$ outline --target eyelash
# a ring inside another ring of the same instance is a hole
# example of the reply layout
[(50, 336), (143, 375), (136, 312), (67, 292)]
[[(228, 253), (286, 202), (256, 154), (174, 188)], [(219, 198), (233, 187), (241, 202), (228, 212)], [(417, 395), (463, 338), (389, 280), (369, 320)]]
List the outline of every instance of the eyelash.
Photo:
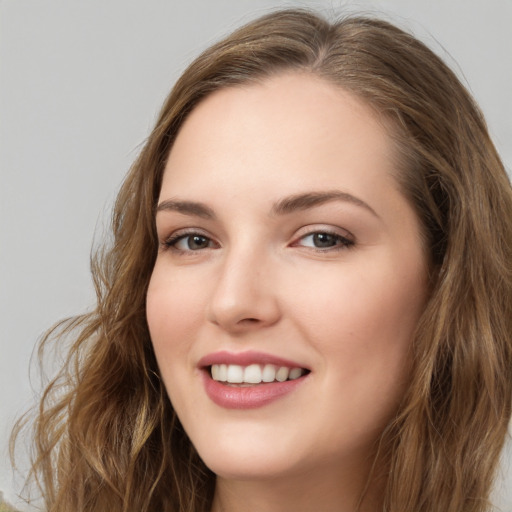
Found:
[[(355, 241), (334, 231), (326, 229), (320, 229), (316, 230), (310, 231), (299, 237), (296, 242), (293, 243), (292, 246), (302, 246), (298, 243), (304, 240), (309, 237), (315, 237), (315, 235), (327, 235), (333, 238), (336, 245), (322, 248), (323, 247), (318, 247), (310, 246), (309, 248), (318, 252), (324, 252), (339, 251), (349, 249), (355, 247)], [(306, 245), (301, 247), (307, 247)]]
[[(162, 245), (164, 250), (170, 249), (178, 253), (187, 253), (198, 252), (202, 249), (190, 249), (186, 250), (176, 247), (179, 242), (183, 240), (190, 239), (194, 237), (199, 237), (204, 239), (208, 241), (208, 245), (212, 244), (212, 239), (208, 236), (200, 232), (194, 231), (189, 232), (179, 232), (165, 240)], [(210, 248), (212, 247), (206, 247), (204, 249)]]
[[(317, 252), (322, 253), (352, 249), (355, 245), (355, 241), (347, 237), (333, 231), (326, 229), (318, 229), (306, 233), (297, 238), (297, 240), (290, 245), (293, 247), (306, 247)], [(188, 232), (179, 232), (166, 239), (162, 244), (163, 250), (171, 250), (179, 254), (184, 254), (198, 252), (207, 249), (216, 248), (217, 244), (210, 237), (199, 231), (192, 231)], [(334, 242), (336, 245), (324, 247), (306, 246), (299, 243), (309, 237), (313, 237), (316, 235), (327, 235), (334, 238)], [(198, 237), (203, 239), (209, 244), (205, 247), (200, 247), (196, 249), (181, 249), (177, 247), (178, 243), (189, 238), (189, 242), (194, 237)]]

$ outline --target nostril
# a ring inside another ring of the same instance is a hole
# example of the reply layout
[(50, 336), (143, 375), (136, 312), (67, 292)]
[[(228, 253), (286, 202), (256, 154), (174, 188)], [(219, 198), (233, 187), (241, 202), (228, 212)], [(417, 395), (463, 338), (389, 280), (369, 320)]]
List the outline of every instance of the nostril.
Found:
[(259, 319), (255, 318), (243, 318), (237, 323), (242, 324), (252, 324), (259, 323), (260, 321)]

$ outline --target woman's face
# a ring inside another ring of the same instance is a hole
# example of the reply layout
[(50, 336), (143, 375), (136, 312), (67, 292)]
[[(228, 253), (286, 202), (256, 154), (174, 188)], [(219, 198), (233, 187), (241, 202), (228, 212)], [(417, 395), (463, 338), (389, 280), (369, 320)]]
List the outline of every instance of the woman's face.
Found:
[(426, 299), (426, 261), (418, 219), (393, 178), (395, 157), (390, 139), (372, 111), (353, 95), (309, 74), (289, 73), (274, 77), (261, 84), (233, 87), (214, 92), (195, 108), (182, 127), (167, 161), (156, 218), (160, 247), (147, 295), (147, 318), (157, 360), (170, 399), (188, 435), (207, 465), (224, 478), (261, 478), (315, 471), (315, 475), (351, 472), (367, 464), (375, 440), (396, 411), (409, 377), (412, 336)]

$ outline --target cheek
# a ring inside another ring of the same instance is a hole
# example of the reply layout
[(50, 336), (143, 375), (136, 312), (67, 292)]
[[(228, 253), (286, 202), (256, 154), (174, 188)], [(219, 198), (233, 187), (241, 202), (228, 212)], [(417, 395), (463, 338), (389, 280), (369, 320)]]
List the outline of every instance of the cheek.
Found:
[(171, 279), (156, 266), (148, 288), (146, 307), (147, 320), (154, 351), (161, 377), (174, 408), (179, 414), (184, 408), (184, 399), (187, 395), (187, 391), (183, 384), (186, 380), (187, 374), (191, 365), (190, 356), (190, 347), (193, 342), (199, 307), (192, 288), (183, 286), (175, 279)]
[(293, 303), (290, 308), (296, 311), (311, 331), (321, 333), (328, 339), (337, 339), (364, 345), (368, 344), (375, 345), (378, 339), (383, 343), (392, 345), (405, 338), (409, 338), (416, 325), (425, 303), (425, 286), (422, 272), (416, 269), (420, 266), (413, 265), (408, 269), (391, 264), (387, 259), (381, 262), (374, 259), (367, 264), (348, 265), (335, 272), (331, 270), (324, 275), (318, 271), (305, 276), (294, 288), (292, 293)]
[[(317, 271), (314, 281), (303, 280), (301, 284), (302, 291), (298, 289), (294, 290), (295, 303), (290, 307), (300, 312), (296, 318), (300, 319), (302, 329), (323, 356), (324, 364), (335, 370), (325, 374), (341, 388), (376, 392), (375, 396), (382, 398), (382, 393), (388, 390), (390, 395), (400, 394), (409, 373), (411, 346), (415, 330), (426, 301), (426, 289), (422, 259), (412, 260), (401, 265), (393, 264), (394, 259), (387, 255), (380, 260), (373, 257), (368, 264), (346, 266), (338, 273), (323, 276)], [(312, 288), (315, 292), (304, 293)]]
[(178, 361), (183, 365), (182, 356), (186, 354), (193, 337), (194, 328), (198, 323), (199, 314), (203, 309), (197, 295), (196, 287), (188, 286), (180, 281), (179, 277), (170, 277), (157, 265), (154, 271), (149, 284), (146, 303), (147, 321), (157, 361), (164, 375), (167, 369)]

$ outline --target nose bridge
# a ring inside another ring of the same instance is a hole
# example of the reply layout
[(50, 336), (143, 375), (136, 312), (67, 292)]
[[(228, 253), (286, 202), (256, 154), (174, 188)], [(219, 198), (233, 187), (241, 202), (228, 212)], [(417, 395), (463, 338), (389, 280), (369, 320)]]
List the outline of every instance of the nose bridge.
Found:
[(225, 256), (219, 264), (217, 282), (212, 295), (209, 307), (209, 320), (228, 330), (237, 330), (259, 326), (270, 325), (279, 319), (279, 311), (275, 289), (271, 284), (272, 264), (272, 257), (265, 248), (253, 243), (249, 240), (242, 240), (226, 249)]

